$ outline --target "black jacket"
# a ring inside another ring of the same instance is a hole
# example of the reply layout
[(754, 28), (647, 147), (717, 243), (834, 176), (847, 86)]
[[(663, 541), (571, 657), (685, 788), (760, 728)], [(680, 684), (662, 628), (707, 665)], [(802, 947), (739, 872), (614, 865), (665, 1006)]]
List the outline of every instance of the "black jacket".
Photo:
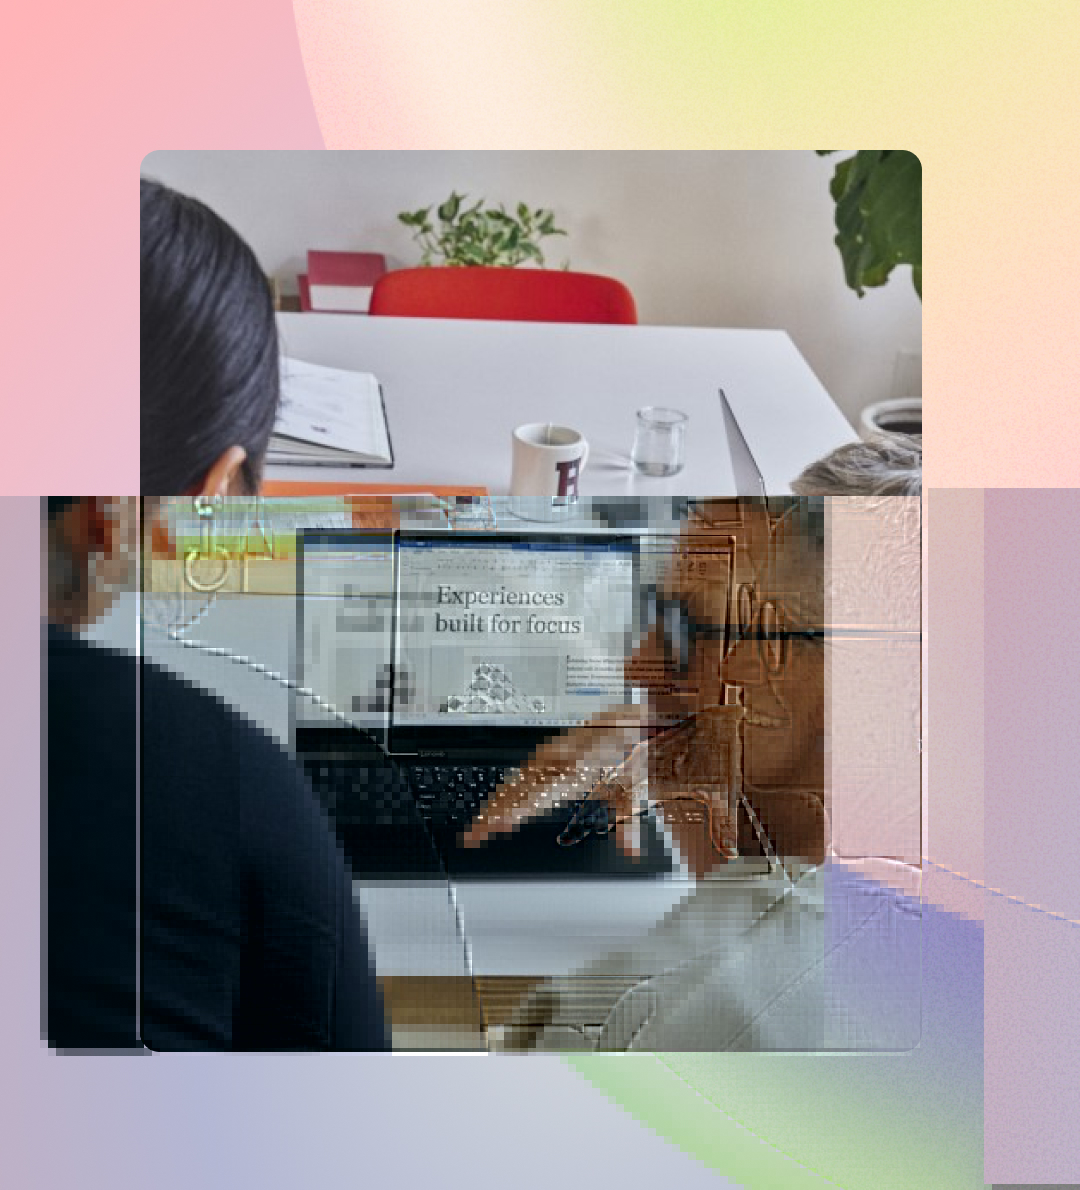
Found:
[(111, 1049), (145, 1045), (153, 1049), (366, 1050), (387, 1049), (386, 1026), (362, 919), (352, 902), (349, 875), (329, 823), (293, 762), (265, 733), (215, 697), (152, 665), (94, 645), (62, 629), (49, 626), (47, 667), (47, 769), (43, 771), (43, 862), (47, 868), (45, 1037), (61, 1049)]

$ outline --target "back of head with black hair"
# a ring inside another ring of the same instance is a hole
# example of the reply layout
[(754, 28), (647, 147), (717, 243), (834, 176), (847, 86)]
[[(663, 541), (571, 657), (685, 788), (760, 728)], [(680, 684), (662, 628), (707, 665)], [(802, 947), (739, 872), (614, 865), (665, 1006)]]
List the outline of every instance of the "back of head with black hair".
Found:
[(141, 493), (156, 496), (180, 495), (194, 488), (229, 447), (240, 445), (248, 455), (241, 474), (248, 491), (255, 489), (276, 415), (279, 396), (278, 343), (273, 303), (268, 283), (251, 249), (228, 224), (203, 204), (152, 181), (141, 181)]

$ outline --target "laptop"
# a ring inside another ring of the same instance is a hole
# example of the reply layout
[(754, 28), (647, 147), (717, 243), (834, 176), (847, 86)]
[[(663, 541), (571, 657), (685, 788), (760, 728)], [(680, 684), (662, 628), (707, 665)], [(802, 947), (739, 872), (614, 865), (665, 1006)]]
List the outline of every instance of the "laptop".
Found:
[(727, 443), (738, 497), (752, 499), (765, 500), (767, 496), (765, 482), (740, 426), (735, 416), (726, 393), (720, 388), (719, 393), (722, 405)]
[(577, 878), (652, 877), (672, 871), (672, 856), (655, 823), (641, 823), (640, 858), (625, 857), (602, 824), (567, 846), (575, 805), (567, 804), (475, 849), (460, 846), (460, 834), (500, 782), (527, 762), (539, 744), (630, 698), (622, 670), (635, 633), (638, 579), (638, 541), (631, 535), (603, 531), (570, 533), (410, 531), (379, 535), (340, 531), (304, 533), (300, 551), (300, 681), (324, 692), (337, 717), (309, 700), (298, 709), (294, 736), (298, 756), (333, 819), (355, 875), (374, 877)]

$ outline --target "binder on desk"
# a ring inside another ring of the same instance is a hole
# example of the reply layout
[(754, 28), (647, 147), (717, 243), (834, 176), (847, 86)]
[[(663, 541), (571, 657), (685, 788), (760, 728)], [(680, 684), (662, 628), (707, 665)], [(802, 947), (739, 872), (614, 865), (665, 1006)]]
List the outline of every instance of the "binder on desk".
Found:
[(326, 367), (283, 357), (281, 364), (281, 403), (267, 455), (267, 462), (281, 465), (392, 468), (394, 459), (381, 386), (373, 374)]

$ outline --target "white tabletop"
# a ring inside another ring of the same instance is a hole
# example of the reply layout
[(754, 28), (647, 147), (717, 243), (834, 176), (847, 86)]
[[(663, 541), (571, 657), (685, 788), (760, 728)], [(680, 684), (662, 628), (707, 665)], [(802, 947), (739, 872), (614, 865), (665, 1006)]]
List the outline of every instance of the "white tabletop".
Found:
[[(580, 486), (582, 496), (736, 496), (718, 390), (723, 387), (771, 494), (786, 495), (791, 480), (807, 465), (856, 435), (784, 331), (385, 318), (350, 315), (280, 314), (279, 325), (284, 353), (309, 362), (372, 372), (382, 383), (396, 462), (391, 470), (273, 467), (269, 478), (419, 485), (482, 485), (495, 495), (505, 494), (509, 486), (512, 430), (522, 423), (545, 421), (573, 426), (589, 440), (592, 453)], [(667, 480), (641, 477), (628, 466), (637, 409), (646, 405), (674, 406), (689, 415), (686, 467)]]

